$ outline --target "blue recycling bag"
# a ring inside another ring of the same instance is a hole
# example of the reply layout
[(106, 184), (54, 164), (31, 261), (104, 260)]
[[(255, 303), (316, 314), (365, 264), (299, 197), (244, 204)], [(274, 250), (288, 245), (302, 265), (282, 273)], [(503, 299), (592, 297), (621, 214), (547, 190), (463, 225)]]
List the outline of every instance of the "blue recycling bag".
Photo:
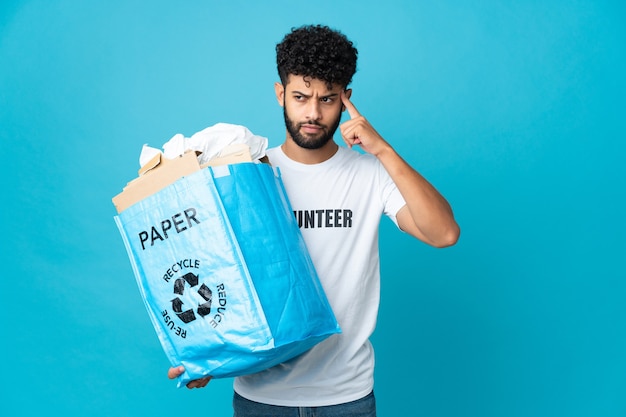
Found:
[(231, 165), (205, 168), (186, 176), (122, 211), (115, 219), (125, 244), (139, 289), (160, 342), (172, 366), (182, 364), (186, 371), (179, 377), (178, 386), (208, 375), (219, 378), (255, 373), (295, 357), (340, 330), (314, 268), (292, 212), (279, 172), (267, 164), (240, 163)]

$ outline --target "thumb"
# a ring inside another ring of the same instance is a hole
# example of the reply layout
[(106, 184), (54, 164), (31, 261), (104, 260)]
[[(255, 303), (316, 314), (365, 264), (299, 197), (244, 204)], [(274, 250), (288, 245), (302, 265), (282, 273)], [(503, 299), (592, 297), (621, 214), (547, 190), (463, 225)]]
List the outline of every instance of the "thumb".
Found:
[(185, 368), (182, 366), (176, 366), (178, 367), (173, 367), (169, 368), (168, 373), (168, 375), (167, 373), (169, 379), (174, 379), (176, 378), (185, 372)]

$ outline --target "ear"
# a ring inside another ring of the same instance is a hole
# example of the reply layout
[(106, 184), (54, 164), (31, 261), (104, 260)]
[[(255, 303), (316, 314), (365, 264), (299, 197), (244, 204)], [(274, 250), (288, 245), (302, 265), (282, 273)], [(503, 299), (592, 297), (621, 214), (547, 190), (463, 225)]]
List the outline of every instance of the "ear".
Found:
[[(352, 89), (347, 89), (343, 91), (347, 99), (350, 99), (352, 93)], [(346, 110), (345, 104), (344, 106), (342, 103), (342, 112)]]
[(275, 92), (276, 96), (276, 98), (280, 106), (283, 107), (284, 103), (284, 97), (285, 91), (284, 87), (280, 82), (276, 82), (274, 85)]

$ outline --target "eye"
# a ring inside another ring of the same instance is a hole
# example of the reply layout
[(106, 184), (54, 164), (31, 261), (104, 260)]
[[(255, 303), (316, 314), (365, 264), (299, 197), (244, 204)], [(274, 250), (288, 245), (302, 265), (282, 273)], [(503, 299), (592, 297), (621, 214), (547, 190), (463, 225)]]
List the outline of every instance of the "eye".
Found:
[(323, 97), (319, 100), (323, 103), (327, 103), (328, 104), (333, 102), (334, 101), (333, 98), (329, 97)]

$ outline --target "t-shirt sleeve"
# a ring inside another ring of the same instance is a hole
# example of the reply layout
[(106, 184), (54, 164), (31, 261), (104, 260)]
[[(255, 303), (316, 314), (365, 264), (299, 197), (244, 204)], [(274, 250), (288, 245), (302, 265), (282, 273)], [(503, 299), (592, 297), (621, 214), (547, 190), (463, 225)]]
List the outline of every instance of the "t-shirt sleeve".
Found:
[(381, 199), (383, 206), (383, 213), (387, 216), (398, 226), (396, 215), (400, 209), (407, 204), (395, 184), (381, 163), (378, 163), (379, 177), (379, 181), (381, 193)]

